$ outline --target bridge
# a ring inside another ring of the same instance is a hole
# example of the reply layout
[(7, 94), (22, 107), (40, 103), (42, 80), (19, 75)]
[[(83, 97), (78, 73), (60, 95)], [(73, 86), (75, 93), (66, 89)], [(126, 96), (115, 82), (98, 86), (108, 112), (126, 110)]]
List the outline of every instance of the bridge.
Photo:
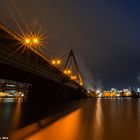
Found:
[(71, 49), (69, 53), (68, 53), (56, 59), (50, 60), (38, 49), (39, 45), (39, 37), (35, 35), (31, 34), (22, 37), (12, 30), (8, 28), (8, 27), (1, 23), (0, 24), (0, 78), (2, 79), (15, 80), (13, 81), (24, 82), (30, 84), (28, 98), (30, 100), (63, 100), (63, 101), (83, 98), (86, 97), (86, 90), (84, 86), (84, 82), (83, 77), (81, 73), (73, 51)]

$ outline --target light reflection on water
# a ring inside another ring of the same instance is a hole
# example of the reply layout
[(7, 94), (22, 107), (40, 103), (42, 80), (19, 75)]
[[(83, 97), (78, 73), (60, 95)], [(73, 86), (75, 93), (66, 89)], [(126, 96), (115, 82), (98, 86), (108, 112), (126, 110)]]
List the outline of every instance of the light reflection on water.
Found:
[(139, 112), (140, 108), (140, 99), (130, 99), (118, 100), (91, 99), (92, 100), (87, 100), (87, 102), (82, 105), (79, 109), (63, 117), (54, 123), (35, 134), (29, 137), (28, 140), (36, 140), (40, 139), (45, 140), (127, 140), (140, 140), (140, 136), (139, 132), (140, 128), (140, 116)]
[[(27, 138), (29, 140), (140, 140), (140, 132), (139, 134), (140, 128), (140, 99), (101, 99), (97, 98), (99, 99), (88, 99), (83, 101), (79, 106), (79, 108), (64, 116), (42, 129), (36, 133)], [(15, 103), (11, 103), (11, 100), (8, 104), (7, 100), (5, 104), (4, 104), (0, 102), (0, 113), (0, 117), (3, 116), (3, 122), (0, 123), (3, 125), (10, 125), (12, 130), (16, 129), (21, 121), (22, 111), (23, 113), (22, 106), (22, 102), (20, 101)], [(1, 127), (0, 129), (0, 133), (2, 131)], [(76, 103), (79, 104), (78, 100)], [(76, 106), (75, 102), (73, 105)], [(3, 111), (1, 108), (4, 108)], [(68, 110), (71, 108), (67, 108)]]
[(18, 98), (17, 101), (13, 114), (11, 121), (11, 130), (15, 130), (18, 126), (20, 122), (21, 114), (22, 109), (21, 111), (21, 105), (22, 99), (20, 98)]
[(20, 122), (21, 109), (22, 99), (20, 98), (14, 99), (16, 98), (0, 98), (0, 123), (2, 127), (0, 127), (0, 136), (3, 135), (7, 136), (10, 131), (14, 131), (18, 126)]
[(0, 103), (9, 103), (22, 102), (22, 98), (0, 98)]
[(97, 140), (97, 139), (100, 140), (103, 138), (103, 129), (104, 131), (103, 125), (104, 127), (103, 120), (103, 116), (102, 112), (101, 99), (98, 98), (96, 102), (95, 118), (95, 122), (93, 123), (94, 127), (94, 130), (93, 135), (92, 133), (94, 139)]
[(64, 140), (80, 140), (80, 136), (79, 133), (81, 128), (80, 127), (80, 123), (81, 109), (79, 109), (62, 118), (51, 125), (44, 129), (38, 133), (28, 138), (28, 140), (46, 140), (44, 139), (51, 140), (55, 140), (59, 139)]
[(101, 100), (99, 99), (93, 103), (88, 103), (75, 111), (65, 116), (49, 126), (43, 129), (39, 132), (29, 137), (28, 140), (39, 140), (39, 139), (43, 140), (47, 139), (45, 140), (101, 140), (103, 137), (103, 129), (104, 131), (103, 124), (103, 120), (102, 111)]

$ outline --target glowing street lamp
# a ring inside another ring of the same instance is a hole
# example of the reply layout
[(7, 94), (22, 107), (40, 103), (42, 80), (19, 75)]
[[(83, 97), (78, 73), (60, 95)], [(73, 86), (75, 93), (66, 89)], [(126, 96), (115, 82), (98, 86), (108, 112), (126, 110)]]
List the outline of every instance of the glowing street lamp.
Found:
[(31, 42), (30, 38), (25, 38), (24, 43), (27, 45), (31, 43)]
[(83, 87), (83, 83), (82, 82), (79, 83), (81, 87), (82, 85)]
[(71, 76), (72, 81), (73, 80), (76, 80), (78, 78), (75, 76)]
[(71, 74), (71, 70), (68, 70), (67, 73), (70, 74)]
[(59, 60), (57, 60), (57, 64), (61, 64), (61, 61)]
[(67, 70), (64, 70), (64, 74), (67, 74)]
[(56, 65), (54, 66), (59, 65), (61, 64), (61, 60), (57, 59), (56, 60), (52, 60), (51, 64), (52, 62), (52, 65)]
[(75, 76), (73, 76), (73, 79), (76, 80), (78, 78)]
[(38, 44), (39, 43), (39, 39), (37, 38), (33, 38), (33, 42), (34, 44)]
[(66, 69), (65, 71), (64, 69), (64, 74), (69, 75), (73, 72), (72, 71), (68, 69)]
[(74, 78), (75, 77), (71, 76), (71, 79), (74, 80)]
[(53, 59), (52, 64), (55, 65), (56, 63), (55, 59), (54, 61)]
[(65, 69), (67, 70), (64, 70), (64, 74), (69, 75), (73, 72), (69, 69)]
[(31, 47), (40, 46), (41, 45), (40, 40), (40, 38), (32, 35), (33, 36), (28, 35), (27, 37), (23, 37), (23, 41), (22, 41), (24, 45), (28, 47), (28, 46)]

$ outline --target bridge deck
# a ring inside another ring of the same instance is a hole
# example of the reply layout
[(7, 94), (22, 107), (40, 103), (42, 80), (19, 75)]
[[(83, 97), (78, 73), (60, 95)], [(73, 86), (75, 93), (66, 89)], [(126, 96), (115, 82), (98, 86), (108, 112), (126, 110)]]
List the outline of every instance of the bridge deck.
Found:
[(14, 32), (2, 24), (0, 24), (0, 63), (2, 67), (2, 64), (6, 64), (14, 67), (39, 76), (52, 80), (59, 83), (62, 83), (75, 88), (79, 88), (79, 84), (71, 80), (65, 75), (64, 76), (63, 72), (58, 69), (50, 64), (49, 60), (40, 52), (38, 50), (26, 48), (21, 44), (19, 35), (18, 35)]

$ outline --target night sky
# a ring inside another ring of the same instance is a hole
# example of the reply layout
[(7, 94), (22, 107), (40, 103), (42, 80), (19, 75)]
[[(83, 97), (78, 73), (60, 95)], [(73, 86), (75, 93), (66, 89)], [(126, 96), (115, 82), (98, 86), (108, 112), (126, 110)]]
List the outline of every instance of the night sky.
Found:
[(55, 0), (0, 0), (0, 21), (14, 29), (18, 32), (18, 29), (13, 18), (11, 13), (12, 13), (20, 25), (24, 27), (21, 19), (18, 13), (20, 13), (27, 23), (36, 22), (42, 26), (47, 29), (48, 43), (46, 47), (52, 51), (57, 50), (63, 53), (70, 49), (73, 49), (78, 59), (83, 74), (86, 80), (87, 85), (97, 87), (102, 85), (105, 88), (115, 87), (116, 88), (126, 88), (129, 86), (134, 87), (138, 87), (140, 84), (140, 61), (139, 63), (140, 55), (140, 1), (130, 0), (125, 1), (121, 0)]

